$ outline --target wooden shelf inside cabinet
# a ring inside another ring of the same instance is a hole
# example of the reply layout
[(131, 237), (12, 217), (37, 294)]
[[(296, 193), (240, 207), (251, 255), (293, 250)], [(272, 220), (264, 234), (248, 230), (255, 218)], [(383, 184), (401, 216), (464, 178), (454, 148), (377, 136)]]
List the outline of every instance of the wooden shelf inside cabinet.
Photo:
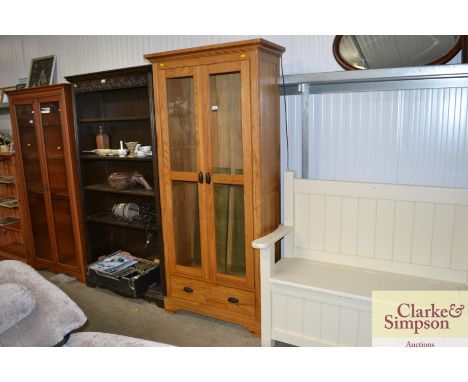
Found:
[(112, 122), (129, 121), (133, 121), (150, 120), (150, 116), (120, 116), (122, 117), (118, 117), (96, 118), (84, 118), (78, 119), (78, 123), (85, 123), (104, 122)]
[(0, 175), (0, 184), (15, 184), (15, 182), (16, 180), (14, 176), (8, 175)]
[(154, 190), (139, 189), (119, 190), (115, 189), (111, 187), (106, 183), (101, 183), (103, 184), (98, 184), (86, 186), (85, 189), (94, 191), (111, 193), (124, 194), (128, 195), (137, 196), (153, 197), (156, 195), (155, 194)]
[(10, 152), (0, 152), (0, 160), (6, 160), (12, 157), (15, 153), (13, 150), (13, 152), (9, 151)]
[(69, 200), (69, 195), (65, 193), (61, 192), (51, 192), (51, 197), (52, 199), (56, 199)]
[(0, 245), (0, 257), (12, 258), (25, 261), (26, 256), (26, 252), (24, 248), (24, 245), (19, 243), (13, 242), (10, 243), (2, 245)]
[(152, 156), (140, 157), (133, 157), (125, 156), (127, 157), (111, 156), (102, 156), (90, 154), (86, 155), (82, 155), (79, 157), (83, 160), (87, 160), (108, 161), (124, 161), (145, 162), (152, 162)]
[(0, 230), (2, 229), (9, 230), (17, 232), (22, 232), (22, 226), (20, 221), (11, 224), (3, 225), (0, 226)]
[(49, 127), (55, 127), (59, 128), (61, 127), (60, 123), (54, 122), (56, 123), (42, 123), (42, 127), (44, 128)]
[[(113, 225), (127, 228), (140, 230), (147, 231), (147, 225), (143, 223), (139, 222), (134, 222), (130, 223), (125, 221), (114, 218), (111, 212), (103, 211), (105, 212), (101, 212), (88, 216), (87, 219), (88, 221), (98, 223)], [(157, 231), (156, 227), (151, 226), (149, 230), (153, 232)]]
[(2, 209), (11, 210), (18, 209), (19, 207), (19, 205), (12, 206), (8, 206), (2, 205), (0, 203), (0, 208)]

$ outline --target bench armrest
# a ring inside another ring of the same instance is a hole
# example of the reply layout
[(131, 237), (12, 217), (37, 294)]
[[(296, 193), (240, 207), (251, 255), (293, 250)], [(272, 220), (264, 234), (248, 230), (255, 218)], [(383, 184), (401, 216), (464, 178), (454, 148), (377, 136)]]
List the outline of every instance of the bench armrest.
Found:
[(283, 225), (279, 225), (276, 230), (262, 237), (257, 239), (252, 242), (252, 247), (256, 249), (265, 249), (269, 247), (274, 244), (293, 231), (293, 227)]
[(292, 226), (279, 225), (274, 231), (262, 237), (257, 239), (252, 242), (252, 247), (260, 250), (260, 254), (259, 258), (260, 268), (261, 304), (261, 326), (262, 346), (271, 346), (271, 289), (270, 280), (275, 272), (275, 246), (274, 244), (286, 236), (291, 234), (289, 241), (293, 240), (292, 234), (293, 230)]

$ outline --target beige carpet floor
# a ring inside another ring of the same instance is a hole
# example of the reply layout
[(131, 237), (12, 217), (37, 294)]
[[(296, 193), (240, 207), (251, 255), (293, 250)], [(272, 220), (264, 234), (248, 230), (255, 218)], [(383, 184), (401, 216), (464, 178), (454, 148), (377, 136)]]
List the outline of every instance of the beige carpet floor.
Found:
[[(78, 304), (88, 317), (88, 324), (83, 331), (92, 331), (105, 332), (130, 336), (180, 346), (230, 346), (234, 347), (245, 346), (260, 346), (260, 339), (252, 335), (241, 326), (210, 318), (188, 312), (180, 311), (174, 314), (169, 313), (153, 304), (140, 299), (134, 299), (122, 297), (110, 291), (99, 288), (90, 288), (83, 284), (76, 281), (61, 283), (54, 282)], [(41, 274), (49, 280), (54, 274), (43, 270)]]

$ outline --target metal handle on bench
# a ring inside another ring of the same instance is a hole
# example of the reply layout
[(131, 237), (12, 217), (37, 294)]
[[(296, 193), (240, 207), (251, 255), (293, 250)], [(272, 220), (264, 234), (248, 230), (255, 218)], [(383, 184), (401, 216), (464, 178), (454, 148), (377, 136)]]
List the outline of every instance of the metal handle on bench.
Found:
[(233, 303), (238, 303), (239, 301), (238, 299), (233, 297), (229, 297), (227, 300), (228, 302)]
[(184, 287), (183, 290), (188, 293), (193, 293), (193, 289), (189, 287)]

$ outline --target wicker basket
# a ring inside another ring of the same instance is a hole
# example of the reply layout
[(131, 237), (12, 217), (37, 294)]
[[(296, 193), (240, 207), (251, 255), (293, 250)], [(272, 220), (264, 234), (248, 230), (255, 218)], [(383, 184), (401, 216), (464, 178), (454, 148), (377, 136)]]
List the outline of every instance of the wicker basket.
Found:
[(109, 175), (108, 180), (109, 185), (113, 188), (119, 190), (125, 190), (131, 188), (132, 184), (132, 178), (135, 174), (132, 172), (116, 172)]
[(111, 187), (118, 190), (124, 190), (132, 188), (137, 183), (143, 186), (147, 191), (152, 189), (143, 176), (137, 172), (116, 172), (111, 174), (108, 178), (108, 182)]

